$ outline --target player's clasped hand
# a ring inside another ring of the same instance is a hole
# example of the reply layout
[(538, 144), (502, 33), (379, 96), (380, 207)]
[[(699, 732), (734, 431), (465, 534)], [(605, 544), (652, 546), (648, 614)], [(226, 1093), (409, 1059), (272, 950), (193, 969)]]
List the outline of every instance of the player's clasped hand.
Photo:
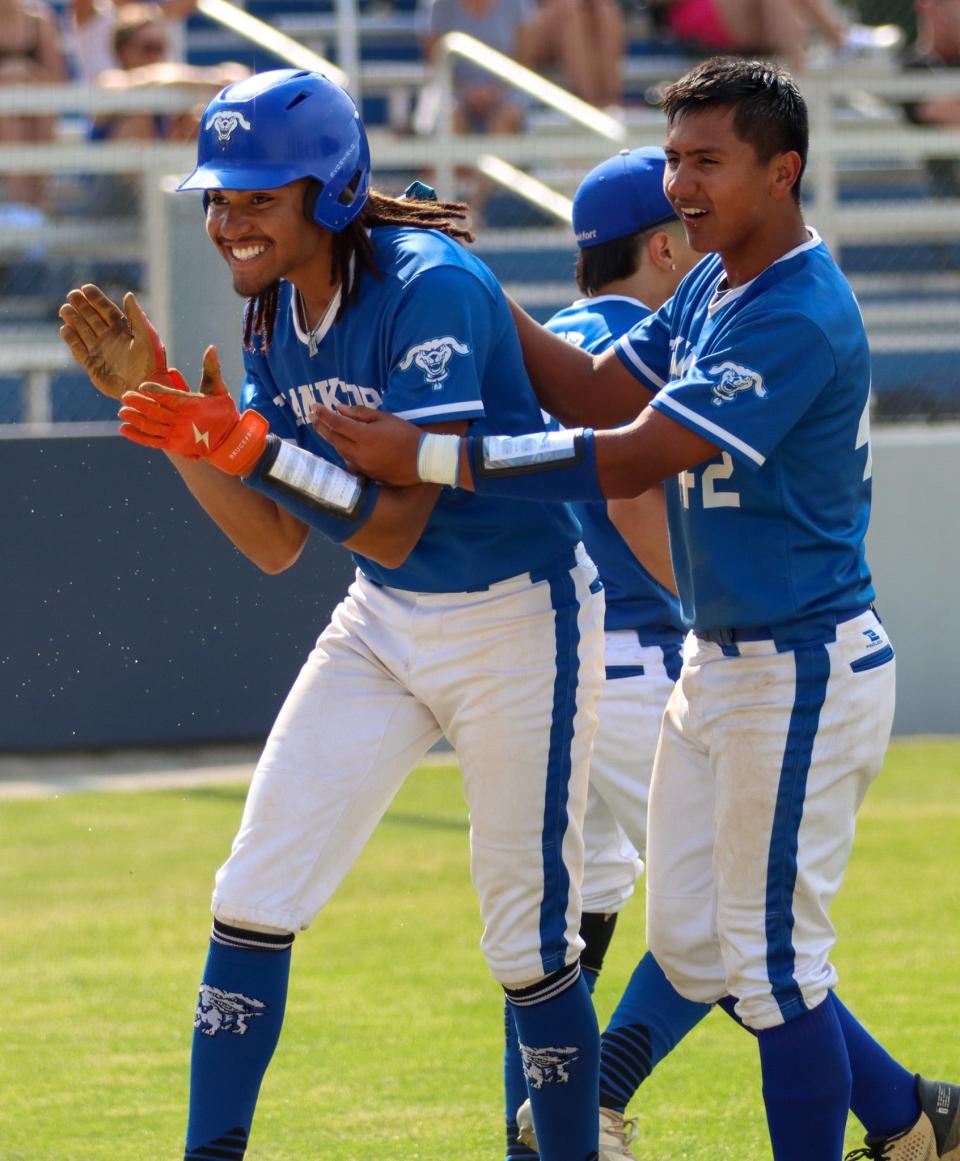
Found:
[(310, 418), (316, 431), (358, 472), (382, 483), (400, 486), (418, 483), (417, 454), (421, 431), (418, 427), (389, 413), (359, 405), (355, 406), (339, 404), (335, 411), (318, 404), (310, 411)]
[(119, 399), (125, 392), (138, 388), (145, 380), (152, 380), (175, 388), (186, 389), (186, 384), (176, 370), (168, 367), (164, 344), (131, 291), (124, 296), (122, 309), (93, 283), (68, 292), (66, 301), (58, 311), (63, 324), (59, 333), (75, 359), (84, 369), (95, 387), (108, 397)]
[(221, 379), (215, 350), (211, 346), (205, 354), (203, 375), (199, 392), (173, 389), (162, 383), (148, 380), (123, 394), (118, 415), (121, 420), (120, 434), (134, 442), (171, 452), (192, 459), (199, 459), (210, 453), (224, 423), (234, 424), (238, 417), (237, 410)]
[(124, 392), (119, 415), (121, 422), (120, 433), (133, 442), (159, 449), (193, 460), (205, 459), (227, 474), (245, 475), (252, 469), (264, 451), (268, 427), (266, 420), (255, 412), (247, 411), (241, 416), (224, 383), (216, 348), (210, 345), (204, 353), (202, 378), (198, 392), (175, 388), (160, 382), (145, 381), (137, 390)]

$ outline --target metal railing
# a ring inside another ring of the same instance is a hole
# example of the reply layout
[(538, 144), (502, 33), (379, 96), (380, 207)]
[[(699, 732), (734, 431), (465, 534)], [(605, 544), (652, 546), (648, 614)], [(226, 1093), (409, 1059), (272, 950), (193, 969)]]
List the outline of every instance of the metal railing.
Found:
[[(440, 96), (436, 126), (430, 135), (402, 135), (380, 127), (369, 129), (375, 172), (433, 170), (441, 193), (452, 191), (455, 169), (470, 166), (565, 224), (570, 219), (570, 193), (551, 177), (559, 169), (580, 174), (622, 145), (660, 144), (664, 120), (654, 111), (627, 126), (468, 36), (453, 32), (442, 40), (434, 76)], [(841, 173), (852, 165), (920, 166), (929, 158), (960, 157), (960, 130), (919, 126), (900, 119), (896, 106), (908, 101), (960, 95), (960, 70), (936, 74), (857, 66), (837, 75), (810, 73), (801, 81), (810, 109), (812, 142), (807, 185), (814, 223), (829, 243), (960, 239), (960, 200), (937, 198), (910, 207), (888, 201), (842, 204), (839, 194)], [(115, 252), (143, 262), (142, 295), (162, 333), (170, 328), (174, 302), (166, 190), (193, 167), (195, 152), (190, 144), (64, 141), (0, 147), (0, 173), (136, 174), (141, 192), (139, 214), (121, 222), (53, 221), (0, 236), (0, 260), (37, 245), (68, 254)], [(539, 125), (517, 136), (455, 135), (452, 122), (453, 68), (456, 57), (466, 57), (557, 113), (571, 126), (560, 132)], [(145, 88), (122, 92), (73, 85), (0, 87), (0, 115), (53, 115), (63, 120), (132, 111), (181, 112), (193, 106), (196, 93), (180, 88)], [(358, 53), (350, 74), (223, 0), (199, 0), (199, 11), (298, 66), (318, 68), (355, 92), (375, 93), (374, 84), (410, 83), (384, 75), (376, 82), (360, 70)], [(49, 417), (49, 377), (54, 370), (73, 365), (53, 326), (41, 334), (13, 335), (0, 344), (0, 373), (22, 373), (32, 377), (26, 416), (39, 424)], [(535, 230), (528, 238), (518, 232), (509, 245), (537, 245)], [(568, 237), (566, 230), (543, 231), (555, 246)], [(874, 116), (861, 112), (872, 101)]]
[(338, 24), (341, 30), (339, 37), (341, 60), (345, 61), (345, 67), (341, 68), (271, 25), (257, 18), (226, 0), (197, 0), (197, 11), (212, 21), (225, 27), (271, 52), (290, 66), (321, 71), (340, 87), (349, 89), (359, 101), (359, 53), (356, 41), (356, 13), (353, 4), (342, 2)]
[[(455, 105), (454, 58), (460, 57), (498, 78), (511, 88), (524, 93), (558, 112), (604, 141), (608, 153), (611, 142), (622, 145), (628, 135), (623, 123), (475, 38), (460, 32), (451, 32), (440, 38), (437, 48), (437, 113), (435, 139), (437, 181), (441, 189), (452, 189), (454, 184), (454, 115)], [(477, 166), (490, 178), (569, 221), (569, 207), (565, 199), (557, 201), (551, 195), (556, 193), (541, 183), (526, 184), (516, 168), (509, 165), (505, 159), (487, 149), (481, 155)]]

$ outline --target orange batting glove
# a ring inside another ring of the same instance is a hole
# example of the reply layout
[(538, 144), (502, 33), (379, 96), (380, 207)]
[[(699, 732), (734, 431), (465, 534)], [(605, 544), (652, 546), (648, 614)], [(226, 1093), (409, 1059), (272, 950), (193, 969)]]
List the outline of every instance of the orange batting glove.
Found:
[(264, 453), (269, 427), (267, 420), (256, 411), (248, 410), (240, 414), (224, 383), (215, 347), (209, 346), (204, 354), (202, 378), (198, 392), (174, 388), (162, 383), (146, 382), (137, 390), (126, 392), (122, 398), (120, 433), (131, 441), (194, 460), (206, 460), (227, 474), (244, 476), (249, 474)]

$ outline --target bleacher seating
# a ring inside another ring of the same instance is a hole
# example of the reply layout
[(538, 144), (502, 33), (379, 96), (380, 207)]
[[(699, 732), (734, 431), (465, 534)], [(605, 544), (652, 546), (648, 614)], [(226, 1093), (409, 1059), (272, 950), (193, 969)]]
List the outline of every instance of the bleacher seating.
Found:
[(24, 421), (24, 398), (22, 378), (17, 375), (5, 374), (0, 376), (0, 425), (19, 424)]
[[(871, 214), (886, 205), (905, 225), (957, 200), (945, 199), (935, 171), (912, 151), (889, 152), (878, 146), (876, 157), (839, 156), (835, 191), (841, 209), (853, 214), (835, 248), (861, 302), (872, 341), (877, 412), (881, 418), (960, 418), (960, 388), (954, 375), (959, 340), (954, 322), (960, 315), (960, 226), (933, 240), (920, 229), (870, 229)], [(110, 406), (89, 391), (56, 337), (56, 310), (66, 288), (82, 280), (97, 281), (113, 294), (146, 285), (144, 241), (134, 216), (96, 221), (71, 211), (45, 233), (45, 249), (19, 257), (10, 238), (0, 239), (0, 425), (22, 423), (41, 413), (62, 422), (111, 419)], [(547, 214), (503, 189), (492, 198), (476, 248), (511, 293), (542, 320), (573, 297), (574, 245), (567, 229)], [(363, 114), (372, 131), (413, 143), (409, 118), (424, 76), (416, 34), (414, 0), (400, 0), (387, 6), (372, 0), (359, 0)], [(641, 7), (633, 13), (627, 74), (632, 103), (626, 121), (635, 134), (657, 132), (659, 114), (641, 102), (644, 92), (681, 71), (690, 62), (671, 45), (653, 42)], [(330, 0), (249, 0), (246, 10), (336, 61), (336, 16)], [(236, 58), (256, 69), (276, 67), (283, 62), (200, 16), (188, 21), (188, 59), (194, 64)], [(881, 145), (888, 130), (903, 123), (896, 103), (853, 99), (836, 114), (839, 130), (875, 135)], [(585, 167), (577, 161), (541, 160), (534, 169), (536, 176), (569, 195)], [(538, 143), (564, 140), (569, 124), (547, 109), (534, 114), (530, 131)], [(419, 171), (412, 162), (408, 172), (376, 170), (387, 192), (397, 192)], [(818, 226), (816, 184), (807, 179), (808, 220)], [(27, 403), (27, 385), (44, 406)], [(420, 157), (429, 156), (429, 142), (420, 141)], [(24, 359), (22, 375), (14, 374), (21, 352)]]

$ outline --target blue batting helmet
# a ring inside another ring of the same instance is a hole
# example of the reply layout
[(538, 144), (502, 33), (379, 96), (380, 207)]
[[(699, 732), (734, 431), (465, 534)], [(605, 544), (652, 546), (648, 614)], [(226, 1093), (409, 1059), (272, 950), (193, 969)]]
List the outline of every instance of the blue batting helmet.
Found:
[(348, 93), (318, 72), (281, 68), (257, 74), (223, 89), (207, 106), (200, 126), (197, 168), (179, 185), (178, 190), (273, 189), (304, 178), (313, 179), (306, 194), (305, 214), (320, 225), (335, 232), (343, 230), (363, 208), (369, 193), (370, 152), (365, 131), (358, 111)]

